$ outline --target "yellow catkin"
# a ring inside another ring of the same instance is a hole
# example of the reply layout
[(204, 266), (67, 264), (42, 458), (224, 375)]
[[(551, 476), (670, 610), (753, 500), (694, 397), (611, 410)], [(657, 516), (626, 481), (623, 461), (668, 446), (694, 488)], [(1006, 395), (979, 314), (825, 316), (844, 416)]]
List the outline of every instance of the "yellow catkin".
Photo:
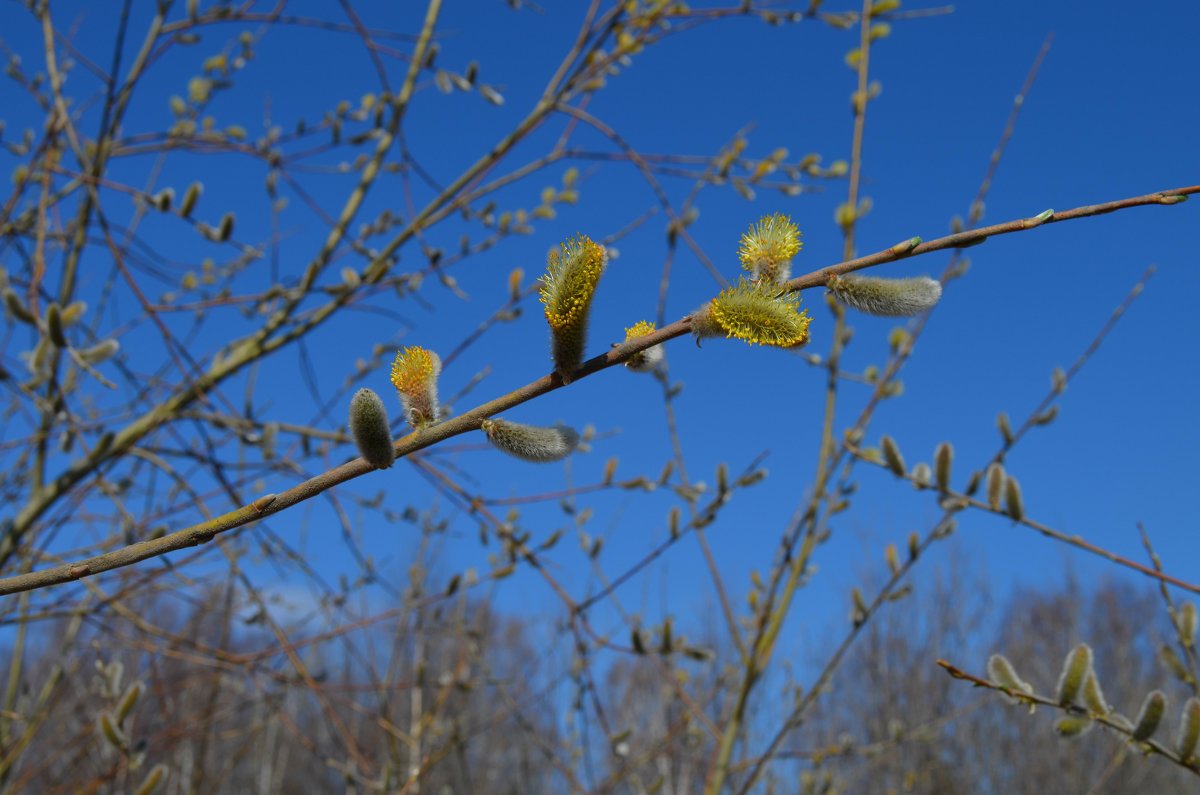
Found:
[(411, 346), (398, 351), (391, 369), (391, 382), (397, 390), (409, 422), (416, 429), (437, 420), (439, 415), (437, 392), (437, 379), (441, 369), (441, 362), (437, 354), (418, 346)]
[[(625, 365), (628, 369), (638, 372), (646, 372), (653, 371), (663, 359), (663, 353), (661, 345), (654, 345), (635, 354), (625, 361)], [(655, 330), (655, 324), (647, 321), (639, 321), (631, 327), (625, 329), (625, 338), (626, 342), (648, 335)]]
[(581, 364), (586, 334), (587, 318), (596, 287), (607, 263), (607, 250), (583, 234), (564, 243), (549, 255), (547, 271), (543, 278), (539, 295), (552, 336), (552, 357), (556, 370), (566, 382)]
[(741, 281), (737, 286), (726, 289), (704, 307), (692, 316), (693, 333), (698, 337), (722, 335), (754, 344), (790, 348), (805, 344), (809, 338), (808, 328), (811, 320), (806, 311), (799, 310), (799, 295), (789, 291), (780, 292), (772, 288)]
[(777, 284), (790, 278), (792, 260), (802, 247), (799, 229), (788, 216), (778, 213), (764, 216), (741, 237), (738, 255), (744, 270), (749, 272), (753, 280), (760, 283)]

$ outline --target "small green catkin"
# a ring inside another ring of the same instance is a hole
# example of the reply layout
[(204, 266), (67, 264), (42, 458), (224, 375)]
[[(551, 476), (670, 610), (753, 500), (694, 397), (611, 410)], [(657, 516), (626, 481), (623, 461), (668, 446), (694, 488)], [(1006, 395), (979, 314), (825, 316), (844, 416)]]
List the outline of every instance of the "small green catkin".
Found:
[(116, 339), (110, 338), (102, 341), (91, 347), (78, 351), (81, 360), (90, 365), (98, 364), (112, 357), (119, 351), (120, 345)]
[(1181, 759), (1186, 765), (1194, 757), (1200, 736), (1200, 699), (1193, 697), (1188, 699), (1183, 708), (1176, 740), (1176, 749)]
[(368, 388), (360, 388), (350, 401), (349, 418), (350, 428), (361, 456), (374, 467), (382, 469), (391, 467), (395, 460), (395, 452), (386, 409), (378, 394)]
[(997, 684), (1013, 692), (1032, 693), (1033, 689), (1031, 685), (1020, 679), (1010, 661), (1003, 654), (994, 654), (988, 660), (987, 669), (989, 678)]
[(886, 464), (891, 471), (898, 477), (904, 477), (907, 473), (906, 466), (897, 444), (892, 437), (886, 435), (881, 438), (881, 450)]
[(1086, 677), (1083, 686), (1083, 700), (1087, 707), (1092, 713), (1106, 715), (1112, 711), (1111, 706), (1107, 703), (1094, 670)]
[(193, 211), (200, 197), (203, 188), (202, 184), (198, 182), (194, 182), (188, 187), (180, 204), (179, 209), (179, 215), (184, 218), (189, 217)]
[(102, 711), (97, 718), (97, 724), (101, 733), (108, 743), (118, 750), (124, 749), (127, 745), (127, 740), (110, 714), (106, 711)]
[(992, 510), (999, 510), (1001, 503), (1005, 485), (1007, 479), (1003, 466), (998, 463), (994, 463), (988, 467), (986, 478), (986, 491), (987, 501)]
[(222, 217), (219, 223), (215, 239), (219, 242), (225, 242), (229, 240), (234, 229), (235, 218), (233, 214), (227, 212)]
[(152, 795), (166, 779), (169, 771), (166, 765), (160, 763), (152, 768), (135, 792), (135, 795)]
[(893, 317), (918, 315), (934, 306), (940, 298), (942, 291), (941, 282), (926, 276), (897, 279), (849, 275), (843, 276), (831, 275), (827, 278), (826, 286), (841, 303), (868, 314)]
[(1191, 601), (1184, 601), (1176, 614), (1176, 623), (1180, 639), (1183, 644), (1190, 648), (1194, 648), (1198, 622), (1198, 616), (1195, 604)]
[(62, 312), (58, 303), (52, 302), (47, 307), (45, 316), (48, 335), (53, 343), (60, 348), (67, 348), (67, 341), (65, 336)]
[(144, 686), (142, 682), (138, 681), (129, 686), (117, 704), (114, 717), (118, 724), (123, 724), (126, 719), (136, 705), (144, 690)]
[(4, 301), (9, 312), (14, 318), (28, 324), (32, 325), (36, 325), (36, 318), (22, 302), (17, 293), (10, 288), (4, 291)]
[(580, 439), (579, 435), (574, 429), (564, 426), (547, 427), (531, 426), (498, 419), (488, 418), (481, 423), (481, 427), (494, 447), (512, 456), (531, 462), (551, 462), (561, 460), (567, 456), (578, 446)]
[(1140, 741), (1145, 741), (1150, 739), (1159, 727), (1166, 708), (1166, 697), (1160, 690), (1154, 690), (1147, 695), (1139, 711), (1132, 734), (1133, 739)]
[(1005, 487), (1005, 512), (1015, 521), (1022, 521), (1025, 515), (1024, 510), (1023, 499), (1020, 485), (1016, 478), (1010, 475), (1006, 478)]
[(1081, 736), (1089, 731), (1094, 724), (1092, 720), (1083, 716), (1069, 715), (1061, 718), (1056, 721), (1054, 727), (1055, 732), (1063, 737), (1070, 738)]
[(1057, 685), (1057, 697), (1060, 704), (1065, 705), (1073, 703), (1083, 687), (1086, 679), (1092, 674), (1093, 653), (1091, 648), (1085, 643), (1080, 643), (1067, 654)]
[(936, 449), (934, 458), (935, 462), (934, 468), (937, 486), (940, 491), (945, 492), (949, 491), (952, 472), (953, 456), (953, 446), (947, 442), (942, 442)]

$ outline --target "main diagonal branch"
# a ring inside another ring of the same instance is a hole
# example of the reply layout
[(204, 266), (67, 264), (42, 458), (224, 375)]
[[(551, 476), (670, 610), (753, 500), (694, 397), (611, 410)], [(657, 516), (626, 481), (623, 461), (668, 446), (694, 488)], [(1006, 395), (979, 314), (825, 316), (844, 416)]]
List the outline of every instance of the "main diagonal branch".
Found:
[[(77, 562), (0, 579), (0, 596), (69, 582), (204, 543), (220, 533), (278, 513), (342, 483), (366, 474), (374, 469), (360, 457), (320, 474), (278, 494), (266, 496), (228, 513), (156, 539), (140, 542)], [(844, 261), (790, 280), (785, 286), (792, 291), (822, 286), (830, 275), (847, 273), (937, 251), (976, 245), (996, 236), (1033, 229), (1046, 224), (1090, 217), (1144, 205), (1171, 205), (1183, 202), (1189, 195), (1200, 193), (1199, 184), (1027, 218), (1014, 220), (923, 242), (918, 237), (866, 256)], [(449, 420), (400, 439), (395, 446), (399, 458), (455, 436), (478, 429), (483, 419), (565, 386), (557, 374), (548, 375)], [(691, 332), (690, 316), (686, 316), (650, 334), (613, 347), (610, 351), (586, 362), (571, 383), (621, 363), (637, 352)]]

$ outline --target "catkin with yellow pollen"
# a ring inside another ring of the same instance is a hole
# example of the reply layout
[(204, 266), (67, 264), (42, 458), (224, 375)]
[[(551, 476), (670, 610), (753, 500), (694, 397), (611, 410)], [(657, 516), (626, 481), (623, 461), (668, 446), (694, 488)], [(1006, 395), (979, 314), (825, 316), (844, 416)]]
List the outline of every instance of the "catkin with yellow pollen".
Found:
[[(638, 352), (625, 361), (625, 366), (629, 369), (636, 372), (651, 372), (660, 364), (663, 358), (663, 351), (660, 343)], [(655, 329), (655, 324), (647, 321), (639, 321), (632, 326), (626, 329), (625, 340), (627, 342), (651, 334)]]
[(569, 382), (582, 362), (589, 311), (596, 287), (607, 263), (607, 250), (584, 235), (578, 235), (550, 253), (546, 275), (542, 279), (540, 297), (551, 332), (552, 344), (552, 357), (556, 370), (565, 382)]
[(798, 226), (787, 216), (781, 213), (774, 213), (763, 217), (742, 236), (738, 255), (744, 270), (750, 273), (752, 281), (761, 284), (779, 284), (790, 279), (792, 260), (802, 247)]
[(441, 362), (437, 354), (418, 346), (411, 346), (398, 351), (391, 369), (391, 381), (398, 393), (408, 422), (416, 430), (439, 420), (439, 408), (437, 392), (437, 381), (441, 368)]
[(728, 288), (690, 316), (692, 330), (697, 340), (704, 337), (717, 336), (740, 339), (749, 343), (786, 348), (792, 348), (805, 344), (809, 338), (808, 328), (811, 320), (806, 311), (799, 310), (799, 297), (796, 292), (782, 291), (772, 286), (758, 285), (742, 280), (737, 286)]

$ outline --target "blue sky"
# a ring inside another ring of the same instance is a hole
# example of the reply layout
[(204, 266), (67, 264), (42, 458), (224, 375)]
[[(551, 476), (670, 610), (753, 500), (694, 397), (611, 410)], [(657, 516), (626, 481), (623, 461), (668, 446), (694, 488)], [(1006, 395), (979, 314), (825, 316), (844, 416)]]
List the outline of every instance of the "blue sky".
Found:
[[(954, 442), (959, 482), (997, 448), (996, 413), (1022, 418), (1045, 395), (1053, 367), (1071, 364), (1149, 263), (1160, 267), (1141, 299), (1066, 394), (1058, 421), (1032, 434), (1008, 459), (1034, 518), (1141, 561), (1136, 523), (1145, 522), (1172, 574), (1200, 582), (1192, 494), (1198, 475), (1197, 386), (1199, 203), (1141, 208), (996, 239), (970, 251), (971, 272), (950, 286), (904, 375), (905, 395), (883, 406), (867, 437), (895, 436), (910, 462), (929, 460), (938, 441)], [(1019, 86), (1048, 33), (1055, 38), (988, 198), (985, 222), (997, 222), (1200, 182), (1194, 33), (1200, 14), (1190, 2), (1128, 3), (963, 3), (951, 14), (898, 21), (872, 52), (872, 75), (884, 88), (867, 112), (863, 192), (875, 206), (860, 225), (858, 251), (868, 253), (914, 235), (935, 238), (968, 209)], [(856, 35), (813, 21), (775, 27), (740, 18), (685, 32), (639, 55), (587, 108), (642, 152), (711, 155), (749, 124), (749, 158), (786, 146), (790, 161), (813, 151), (827, 164), (849, 156), (853, 74), (842, 62)], [(685, 385), (676, 407), (691, 477), (711, 483), (719, 461), (736, 472), (766, 450), (769, 479), (737, 495), (708, 534), (732, 595), (744, 598), (752, 570), (767, 571), (781, 531), (813, 478), (825, 376), (796, 357), (726, 341), (676, 341), (668, 348), (672, 377)], [(631, 165), (561, 162), (497, 197), (502, 207), (529, 206), (573, 164), (581, 170), (580, 203), (452, 271), (470, 301), (428, 284), (421, 305), (380, 296), (370, 303), (404, 318), (357, 312), (328, 324), (308, 344), (327, 398), (376, 343), (417, 344), (448, 352), (501, 303), (511, 269), (540, 274), (549, 248), (576, 231), (607, 238), (656, 202)], [(500, 108), (467, 94), (443, 95), (424, 80), (404, 127), (407, 144), (434, 178), (446, 184), (529, 111), (582, 18), (583, 3), (544, 3), (544, 14), (499, 3), (450, 3), (438, 28), (441, 66), (458, 71), (477, 59), (481, 79), (504, 92)], [(612, 370), (510, 412), (511, 420), (596, 426), (603, 436), (564, 468), (515, 463), (488, 449), (465, 449), (449, 458), (491, 496), (520, 495), (598, 481), (609, 456), (620, 457), (619, 477), (656, 474), (671, 456), (658, 387), (651, 378)], [(261, 136), (265, 111), (285, 129), (379, 88), (372, 65), (352, 38), (281, 27), (266, 34), (255, 59), (210, 109), (219, 126), (236, 123)], [(871, 467), (860, 468), (860, 494), (816, 559), (821, 571), (794, 609), (797, 632), (845, 620), (850, 586), (882, 571), (884, 545), (929, 528), (939, 514), (933, 500)], [(691, 233), (727, 278), (735, 278), (738, 236), (761, 214), (786, 211), (802, 226), (805, 245), (794, 266), (798, 274), (839, 261), (843, 244), (832, 214), (846, 194), (843, 180), (821, 180), (799, 197), (766, 192), (750, 203), (727, 187), (704, 189)], [(952, 543), (999, 584), (1054, 584), (1069, 567), (1089, 578), (1114, 569), (994, 517), (966, 514)], [(599, 353), (637, 319), (653, 317), (665, 247), (664, 220), (658, 215), (622, 239), (595, 301), (589, 354)], [(523, 315), (472, 348), (443, 375), (442, 391), (452, 395), (485, 366), (493, 369), (459, 410), (522, 385), (547, 371), (546, 330), (536, 303), (526, 302)], [(181, 155), (171, 156), (155, 187), (206, 181), (198, 218), (237, 212), (239, 240), (258, 243), (270, 236), (259, 160)], [(715, 598), (699, 552), (689, 539), (619, 592), (623, 604), (655, 624), (666, 611), (694, 632)], [(605, 537), (604, 571), (615, 576), (663, 538), (673, 495), (614, 492), (578, 500), (595, 511), (587, 532)], [(237, 37), (234, 27), (211, 30), (199, 46), (172, 49), (141, 88), (125, 132), (162, 129), (171, 122), (166, 97), (183, 92), (202, 61)], [(271, 520), (272, 530), (296, 543), (330, 581), (354, 566), (325, 505), (321, 501)], [(293, 348), (260, 372), (260, 416), (283, 421), (312, 421)], [(298, 197), (285, 188), (281, 269), (294, 280), (325, 233)], [(665, 314), (670, 321), (703, 303), (718, 287), (690, 252), (680, 250)], [(362, 546), (402, 580), (417, 539), (411, 526), (362, 523)], [(430, 490), (404, 465), (345, 486), (343, 494), (387, 491), (393, 508), (429, 505)], [(488, 567), (472, 522), (442, 503), (451, 524), (438, 572)], [(497, 590), (501, 605), (550, 618), (562, 613), (537, 575), (524, 571)], [(856, 335), (844, 361), (851, 371), (885, 362), (891, 321), (854, 316)], [(142, 232), (184, 264), (220, 253), (181, 225), (157, 223)], [(97, 61), (107, 61), (114, 19), (79, 3), (76, 42)], [(411, 33), (419, 28), (419, 4), (359, 3), (365, 24)], [(552, 555), (555, 575), (581, 597), (591, 582), (586, 557), (568, 540)], [(325, 212), (336, 212), (353, 177), (335, 173), (302, 177)], [(386, 177), (367, 199), (366, 219), (387, 207), (408, 215), (399, 180)], [(512, 154), (501, 173), (544, 151), (564, 129), (558, 116)], [(553, 503), (523, 511), (523, 523), (539, 539), (570, 520)], [(818, 291), (809, 291), (814, 352), (825, 352), (832, 324)], [(937, 254), (878, 269), (880, 275), (939, 273), (947, 258)], [(155, 163), (147, 156), (116, 165), (113, 174), (142, 186)], [(456, 220), (430, 232), (426, 242), (453, 251), (466, 228)], [(838, 428), (851, 423), (868, 392), (846, 383)], [(196, 341), (200, 352), (243, 322), (228, 312)], [(295, 12), (342, 20), (334, 3), (296, 3)], [(594, 152), (613, 151), (596, 133), (581, 129), (571, 142)], [(25, 14), (9, 6), (10, 46), (18, 48)], [(670, 199), (682, 202), (693, 183), (663, 178)], [(270, 283), (265, 265), (244, 275), (243, 289)], [(5, 85), (11, 137), (23, 110)], [(915, 583), (949, 558), (940, 550), (915, 574)], [(423, 265), (417, 248), (402, 253), (401, 271)], [(132, 353), (153, 337), (145, 327), (124, 344)], [(295, 483), (273, 474), (263, 490), (280, 491)], [(389, 396), (381, 370), (363, 383)], [(94, 248), (95, 274), (107, 272), (106, 252)], [(398, 84), (405, 64), (386, 58), (391, 79)], [(172, 525), (185, 526), (202, 517), (177, 515)], [(191, 319), (174, 316), (180, 334)], [(226, 391), (237, 400), (241, 379)]]

